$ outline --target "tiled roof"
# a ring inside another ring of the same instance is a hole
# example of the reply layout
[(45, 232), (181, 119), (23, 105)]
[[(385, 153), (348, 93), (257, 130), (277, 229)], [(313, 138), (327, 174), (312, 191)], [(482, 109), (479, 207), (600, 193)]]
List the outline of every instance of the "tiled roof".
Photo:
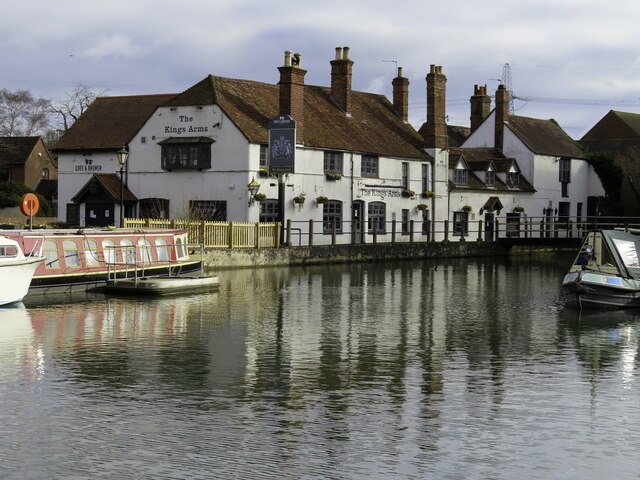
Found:
[(123, 96), (109, 97), (98, 97), (83, 114), (60, 139), (52, 150), (56, 152), (68, 150), (83, 150), (118, 149), (129, 143), (153, 113), (160, 105), (173, 98), (177, 94), (162, 94), (158, 95)]
[(0, 162), (9, 165), (24, 165), (29, 156), (33, 151), (40, 137), (36, 136), (28, 136), (26, 137), (0, 137)]
[[(56, 150), (91, 148), (118, 148), (131, 139), (158, 106), (192, 106), (217, 104), (250, 142), (267, 144), (268, 140), (267, 122), (279, 113), (279, 86), (260, 82), (219, 77), (210, 75), (180, 94), (125, 97), (102, 97), (97, 99), (56, 146)], [(423, 141), (419, 134), (398, 116), (389, 100), (382, 95), (353, 91), (351, 99), (351, 116), (347, 116), (336, 105), (331, 97), (329, 88), (305, 85), (304, 92), (305, 101), (304, 132), (303, 144), (308, 147), (322, 149), (331, 149), (426, 160), (431, 158), (422, 148)]]
[[(94, 174), (89, 180), (78, 192), (72, 199), (72, 201), (80, 201), (92, 184), (98, 184), (114, 201), (119, 202), (121, 198), (120, 191), (121, 187), (119, 175), (112, 173), (108, 174)], [(128, 202), (134, 202), (138, 200), (136, 196), (129, 190), (127, 186), (123, 186), (123, 201)]]
[(469, 127), (457, 126), (453, 126), (447, 125), (448, 145), (453, 148), (461, 146), (468, 137), (470, 135), (471, 131)]
[(41, 195), (48, 200), (51, 200), (57, 197), (58, 181), (50, 179), (40, 179), (34, 190), (36, 193)]
[(580, 149), (575, 141), (569, 137), (559, 125), (553, 120), (543, 120), (517, 116), (509, 116), (506, 122), (508, 126), (525, 144), (530, 150), (537, 154), (552, 156), (574, 158), (585, 158), (584, 153)]
[(479, 177), (475, 172), (485, 171), (492, 162), (495, 167), (497, 173), (506, 173), (514, 164), (519, 172), (516, 159), (505, 157), (499, 149), (477, 147), (479, 148), (451, 148), (449, 158), (449, 169), (454, 169), (462, 156), (470, 168), (467, 186), (454, 185), (454, 189), (487, 190), (493, 191), (526, 192), (535, 192), (534, 187), (520, 174), (518, 188), (510, 188), (496, 176), (495, 179), (495, 186), (491, 187), (486, 186), (484, 179)]
[(621, 112), (611, 110), (603, 117), (582, 137), (581, 142), (594, 141), (606, 139), (611, 140), (633, 139), (640, 140), (640, 114)]

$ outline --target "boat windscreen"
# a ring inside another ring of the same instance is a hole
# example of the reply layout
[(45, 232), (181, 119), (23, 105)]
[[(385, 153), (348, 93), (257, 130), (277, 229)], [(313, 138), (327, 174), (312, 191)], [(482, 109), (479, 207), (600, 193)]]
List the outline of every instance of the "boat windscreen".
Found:
[(614, 231), (613, 233), (609, 231), (607, 233), (609, 238), (612, 242), (619, 259), (631, 276), (635, 279), (640, 279), (640, 260), (639, 256), (640, 248), (640, 237), (624, 232)]

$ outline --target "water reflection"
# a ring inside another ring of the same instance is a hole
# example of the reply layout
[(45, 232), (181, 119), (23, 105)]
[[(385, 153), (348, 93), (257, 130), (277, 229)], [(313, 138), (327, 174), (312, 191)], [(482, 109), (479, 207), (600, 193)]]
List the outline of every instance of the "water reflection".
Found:
[[(640, 466), (634, 450), (639, 437), (632, 427), (640, 418), (637, 402), (638, 326), (636, 313), (583, 316), (561, 310), (558, 303), (559, 262), (459, 261), (315, 267), (302, 269), (224, 272), (218, 293), (156, 300), (94, 298), (90, 301), (0, 311), (4, 334), (0, 341), (0, 416), (10, 418), (0, 452), (22, 441), (26, 447), (0, 456), (0, 475), (7, 478), (32, 477), (54, 465), (56, 473), (89, 477), (96, 465), (111, 476), (126, 475), (134, 468), (138, 478), (204, 478), (233, 476), (237, 478), (303, 478), (307, 477), (376, 478), (551, 478), (574, 472), (565, 478), (598, 478), (603, 464), (618, 479)], [(73, 452), (72, 468), (65, 458)], [(51, 431), (59, 441), (51, 445)]]

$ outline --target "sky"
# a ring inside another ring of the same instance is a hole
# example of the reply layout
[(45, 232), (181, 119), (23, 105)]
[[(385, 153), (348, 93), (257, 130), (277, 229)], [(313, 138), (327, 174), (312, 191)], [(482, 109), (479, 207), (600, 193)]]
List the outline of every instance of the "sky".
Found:
[(492, 96), (501, 82), (507, 83), (509, 71), (515, 115), (556, 120), (571, 137), (578, 139), (610, 110), (640, 113), (640, 1), (636, 0), (441, 0), (172, 0), (33, 0), (5, 2), (0, 19), (0, 89), (28, 90), (37, 97), (60, 100), (79, 83), (105, 95), (180, 93), (210, 74), (277, 84), (285, 50), (301, 53), (306, 84), (330, 86), (330, 63), (337, 47), (349, 46), (353, 67), (353, 89), (392, 96), (391, 82), (399, 65), (410, 82), (409, 121), (417, 129), (426, 119), (426, 75), (431, 64), (440, 65), (447, 78), (447, 117), (450, 125), (469, 126), (469, 100), (475, 85), (485, 85)]

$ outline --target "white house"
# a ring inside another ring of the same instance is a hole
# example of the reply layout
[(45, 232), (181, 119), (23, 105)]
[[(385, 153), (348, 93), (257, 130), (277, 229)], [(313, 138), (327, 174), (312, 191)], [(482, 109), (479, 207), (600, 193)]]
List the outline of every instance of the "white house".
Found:
[(496, 91), (496, 108), (489, 113), (490, 98), (486, 92), (486, 87), (476, 87), (471, 100), (471, 132), (458, 148), (450, 148), (449, 177), (449, 207), (455, 236), (468, 231), (470, 221), (476, 220), (482, 223), (485, 236), (490, 236), (493, 221), (497, 219), (506, 224), (511, 234), (518, 235), (526, 219), (536, 217), (548, 226), (557, 222), (559, 226), (566, 224), (567, 219), (573, 222), (584, 220), (586, 215), (595, 215), (598, 198), (606, 194), (598, 176), (575, 141), (568, 136), (555, 121), (510, 115), (508, 109), (508, 92), (502, 84)]
[(593, 210), (589, 211), (589, 200), (604, 196), (605, 192), (598, 176), (575, 141), (570, 138), (555, 121), (536, 119), (508, 114), (509, 93), (502, 84), (496, 92), (496, 107), (468, 137), (461, 147), (496, 147), (507, 157), (517, 159), (521, 176), (527, 179), (535, 189), (535, 193), (527, 203), (526, 210), (536, 216), (554, 216), (583, 218), (588, 214), (596, 214)]
[[(328, 243), (334, 228), (345, 244), (354, 232), (359, 240), (366, 241), (365, 232), (389, 236), (396, 220), (399, 241), (407, 237), (411, 220), (417, 223), (416, 233), (426, 232), (428, 221), (440, 195), (421, 197), (421, 193), (437, 191), (433, 157), (425, 152), (423, 139), (407, 122), (409, 81), (399, 72), (393, 83), (394, 103), (381, 95), (351, 91), (352, 65), (348, 47), (337, 48), (335, 58), (331, 63), (331, 87), (305, 85), (299, 56), (286, 52), (278, 84), (209, 76), (180, 94), (98, 98), (56, 145), (59, 162), (59, 220), (78, 225), (118, 225), (121, 200), (127, 217), (199, 218), (253, 222), (282, 220), (281, 207), (301, 240), (309, 231), (309, 220), (314, 220), (314, 233), (324, 233), (314, 243)], [(295, 172), (279, 178), (268, 174), (269, 121), (279, 115), (290, 115), (296, 123)], [(123, 173), (122, 193), (116, 152), (126, 145), (129, 155)], [(258, 184), (258, 197), (254, 197), (247, 186)], [(443, 172), (439, 181), (440, 191), (446, 183)]]

